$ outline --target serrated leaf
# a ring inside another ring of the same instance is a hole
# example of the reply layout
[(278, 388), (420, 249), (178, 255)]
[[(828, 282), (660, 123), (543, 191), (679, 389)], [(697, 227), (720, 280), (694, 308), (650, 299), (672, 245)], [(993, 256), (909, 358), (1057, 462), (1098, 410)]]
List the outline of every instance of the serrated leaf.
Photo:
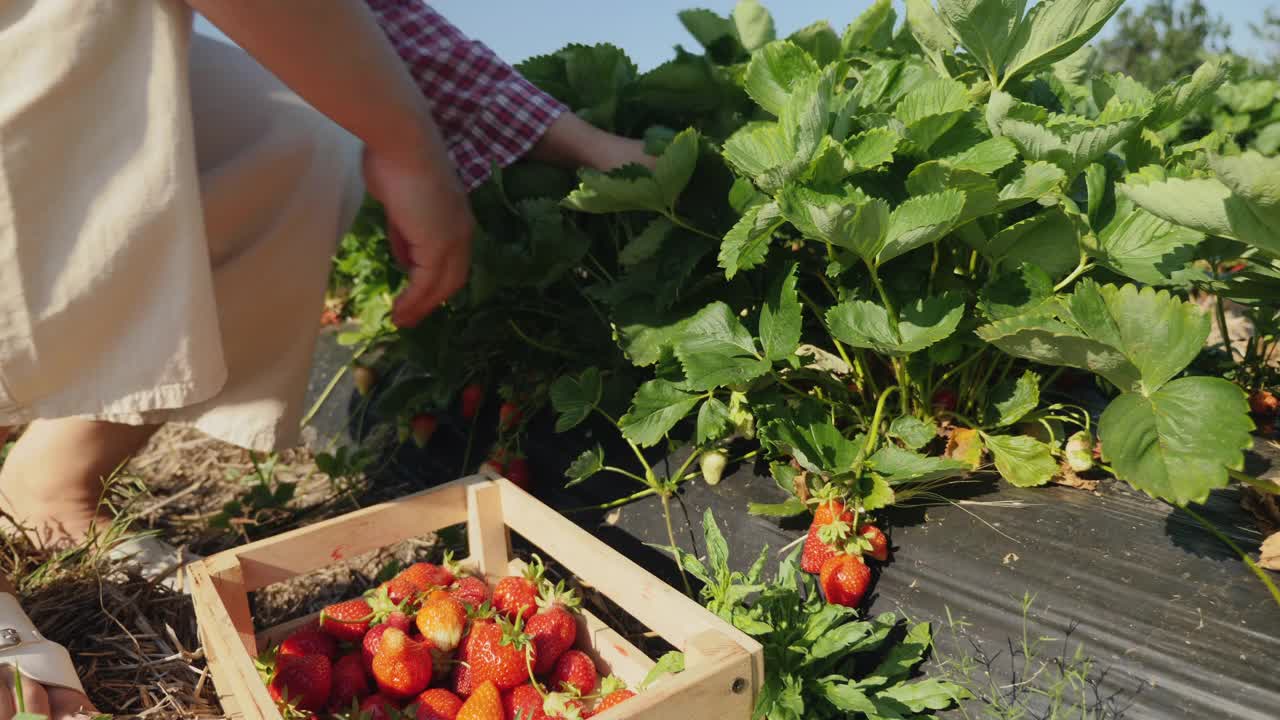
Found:
[(677, 651), (672, 651), (663, 655), (654, 665), (641, 683), (638, 689), (643, 691), (651, 686), (665, 675), (683, 672), (685, 667), (685, 658), (684, 653)]
[(991, 391), (988, 399), (989, 405), (984, 416), (984, 421), (991, 427), (1006, 427), (1017, 423), (1039, 405), (1039, 392), (1040, 376), (1035, 372), (1028, 370), (1016, 380), (1008, 380), (995, 386)]
[(906, 94), (895, 110), (894, 115), (904, 125), (906, 138), (922, 151), (927, 151), (948, 131), (952, 129), (972, 106), (966, 87), (957, 81), (945, 78), (939, 78), (928, 82)]
[(939, 240), (953, 228), (965, 206), (965, 194), (954, 189), (939, 193), (911, 198), (899, 205), (892, 213), (885, 243), (878, 255), (878, 265), (916, 249)]
[(902, 441), (908, 450), (918, 450), (937, 438), (938, 427), (931, 419), (927, 422), (910, 415), (904, 415), (895, 419), (890, 425), (887, 435)]
[(789, 35), (787, 39), (803, 49), (815, 59), (820, 67), (839, 60), (841, 53), (840, 38), (828, 21), (817, 21)]
[(805, 77), (818, 74), (820, 67), (808, 53), (787, 39), (770, 43), (754, 54), (747, 68), (745, 79), (745, 90), (758, 105), (775, 116), (780, 116), (791, 97), (792, 90)]
[(686, 29), (709, 53), (725, 60), (731, 59), (743, 50), (737, 38), (737, 29), (733, 21), (706, 9), (687, 9), (679, 12), (678, 17)]
[(666, 209), (665, 195), (649, 170), (634, 165), (603, 173), (592, 170), (582, 170), (582, 183), (564, 201), (565, 206), (580, 212), (596, 214), (604, 214), (642, 210), (661, 212)]
[(655, 162), (654, 177), (659, 188), (666, 208), (673, 208), (679, 196), (687, 186), (693, 175), (697, 162), (699, 142), (699, 136), (697, 130), (687, 129), (677, 134), (663, 153)]
[(963, 209), (954, 222), (958, 226), (997, 211), (998, 190), (995, 180), (984, 174), (973, 171), (954, 168), (944, 161), (930, 161), (917, 165), (908, 177), (906, 187), (912, 195), (923, 196), (953, 190), (964, 192), (965, 200)]
[(1037, 266), (1025, 262), (1017, 270), (999, 275), (991, 279), (980, 295), (979, 306), (984, 316), (992, 320), (999, 320), (1017, 316), (1037, 309), (1054, 297), (1054, 283), (1048, 274)]
[(1190, 377), (1172, 381), (1147, 397), (1137, 393), (1127, 393), (1114, 400), (1103, 413), (1099, 426), (1104, 461), (1110, 463), (1119, 477), (1145, 493), (1179, 505), (1205, 502), (1211, 490), (1227, 486), (1229, 480), (1228, 469), (1242, 470), (1245, 450), (1252, 447), (1252, 424), (1244, 394), (1236, 385), (1219, 378)]
[(992, 174), (1007, 166), (1017, 159), (1017, 147), (1010, 139), (1003, 137), (996, 137), (984, 141), (956, 154), (943, 158), (947, 164), (959, 170), (966, 170), (986, 174)]
[(1154, 110), (1146, 123), (1151, 127), (1158, 130), (1178, 121), (1198, 109), (1208, 101), (1228, 79), (1230, 74), (1230, 61), (1226, 58), (1213, 58), (1199, 66), (1191, 76), (1180, 79), (1160, 90), (1154, 101)]
[(729, 137), (723, 145), (723, 154), (727, 162), (741, 173), (751, 178), (763, 191), (774, 193), (800, 174), (808, 165), (808, 159), (797, 160), (795, 150), (790, 144), (779, 123), (755, 123), (744, 126)]
[(852, 219), (858, 210), (857, 203), (863, 196), (857, 191), (841, 195), (825, 193), (797, 185), (788, 185), (780, 195), (778, 201), (783, 216), (806, 237), (829, 243), (836, 243), (843, 225)]
[(722, 437), (725, 431), (729, 427), (730, 419), (728, 407), (721, 401), (713, 397), (707, 399), (700, 408), (697, 416), (696, 431), (696, 443), (703, 444), (714, 441)]
[(1069, 215), (1060, 207), (1050, 207), (1031, 217), (1006, 227), (975, 248), (1007, 269), (1018, 268), (1025, 264), (1032, 264), (1040, 268), (1054, 278), (1064, 277), (1074, 269), (1079, 261), (1081, 252), (1080, 241), (1084, 229), (1078, 219)]
[(976, 335), (1011, 355), (1045, 364), (1073, 367), (1090, 371), (1103, 376), (1119, 389), (1130, 389), (1140, 382), (1140, 372), (1119, 350), (1105, 343), (1091, 338), (1078, 329), (1063, 322), (1049, 309), (1036, 309), (1024, 314), (991, 323), (977, 329)]
[[(1271, 213), (1262, 207), (1256, 207), (1245, 198), (1235, 193), (1221, 179), (1211, 178), (1182, 179), (1176, 178), (1139, 184), (1131, 175), (1130, 182), (1118, 185), (1118, 190), (1141, 208), (1169, 222), (1210, 235), (1241, 241), (1258, 248), (1275, 257), (1280, 257), (1280, 233), (1269, 217)], [(1280, 168), (1280, 158), (1273, 161), (1256, 156), (1259, 163)]]
[(1012, 210), (1037, 200), (1060, 188), (1067, 178), (1065, 172), (1058, 166), (1045, 162), (1036, 162), (1027, 164), (1022, 175), (1000, 190), (998, 209), (1002, 212)]
[(718, 265), (725, 270), (726, 278), (731, 279), (739, 272), (757, 267), (766, 259), (773, 235), (784, 222), (779, 205), (775, 202), (769, 202), (749, 208), (734, 226), (725, 236), (718, 255)]
[(884, 476), (891, 485), (899, 485), (907, 483), (927, 483), (942, 479), (962, 475), (970, 469), (968, 465), (951, 459), (928, 456), (891, 445), (884, 445), (869, 458), (869, 465), (878, 473)]
[(641, 385), (635, 395), (630, 409), (619, 421), (620, 429), (628, 439), (643, 447), (655, 445), (698, 404), (700, 396), (689, 392), (673, 382), (662, 379), (653, 379)]
[(1020, 20), (1025, 9), (1026, 0), (939, 0), (939, 14), (952, 33), (993, 79), (997, 78), (1000, 70), (1004, 65)]
[(1045, 68), (1070, 56), (1095, 37), (1123, 4), (1124, 0), (1043, 0), (1034, 5), (1019, 26), (1011, 44), (1011, 52), (1003, 76), (1004, 81)]
[(901, 308), (899, 321), (896, 334), (887, 310), (881, 305), (866, 301), (847, 301), (831, 308), (827, 313), (826, 322), (834, 337), (855, 347), (867, 348), (889, 355), (904, 356), (924, 349), (950, 336), (958, 326), (964, 311), (964, 301), (958, 294), (948, 293), (943, 295), (919, 299)]
[(1174, 284), (1174, 274), (1184, 269), (1194, 258), (1195, 246), (1204, 238), (1203, 234), (1194, 230), (1174, 225), (1143, 210), (1139, 209), (1122, 217), (1118, 216), (1098, 234), (1098, 246), (1095, 253), (1099, 260), (1115, 271), (1142, 283), (1156, 286)]
[(892, 161), (894, 153), (901, 139), (898, 134), (886, 128), (873, 128), (847, 139), (844, 146), (848, 153), (848, 164), (845, 169), (847, 174), (854, 174), (877, 168)]
[(734, 386), (748, 382), (768, 372), (771, 364), (759, 354), (754, 338), (743, 326), (734, 312), (724, 303), (716, 302), (699, 311), (684, 327), (674, 346), (675, 353), (685, 371), (687, 386), (694, 390), (710, 390), (725, 386)]
[(883, 477), (877, 474), (862, 477), (859, 481), (860, 496), (863, 509), (867, 511), (873, 511), (887, 507), (893, 504), (896, 496), (891, 483)]
[(603, 390), (599, 368), (589, 367), (576, 377), (570, 376), (560, 376), (551, 386), (549, 391), (552, 407), (558, 414), (555, 428), (557, 432), (564, 432), (577, 426), (587, 418), (599, 403)]
[(732, 14), (739, 38), (746, 50), (753, 52), (777, 38), (773, 19), (769, 12), (756, 0), (739, 0)]
[(585, 451), (574, 460), (566, 471), (566, 476), (569, 480), (565, 487), (571, 487), (583, 482), (604, 469), (604, 454), (602, 449), (598, 444), (595, 448)]
[(896, 15), (891, 0), (875, 0), (872, 5), (854, 20), (846, 29), (841, 40), (842, 50), (846, 56), (862, 49), (885, 50), (892, 41)]
[(703, 530), (707, 553), (707, 561), (711, 572), (718, 578), (727, 578), (730, 572), (728, 564), (729, 552), (727, 543), (715, 520), (711, 509), (706, 509), (703, 518)]
[[(1024, 119), (1009, 115), (1002, 118), (996, 118), (992, 128), (993, 132), (1011, 139), (1028, 160), (1053, 163), (1063, 169), (1069, 179), (1073, 179), (1090, 164), (1096, 161), (1117, 145), (1138, 132), (1141, 127), (1142, 115), (1132, 115), (1109, 122), (1091, 122), (1083, 118), (1058, 117), (1055, 122)], [(1000, 97), (1007, 97), (1004, 93), (993, 94), (989, 114), (989, 120)]]
[(941, 65), (941, 56), (955, 52), (956, 41), (934, 9), (931, 0), (906, 0), (906, 25), (919, 45), (934, 58), (935, 65)]
[(878, 699), (894, 701), (905, 706), (912, 712), (924, 712), (930, 710), (944, 710), (959, 701), (970, 697), (970, 693), (959, 685), (936, 678), (930, 678), (910, 683), (895, 685), (880, 691), (877, 696)]
[(811, 472), (837, 474), (850, 470), (860, 449), (857, 443), (843, 436), (838, 429), (828, 423), (813, 423), (802, 427), (787, 421), (774, 421), (765, 425), (761, 432), (765, 439), (785, 454), (792, 455), (799, 464)]
[(994, 435), (983, 433), (982, 436), (991, 452), (997, 469), (1002, 477), (1017, 487), (1031, 487), (1048, 483), (1058, 471), (1058, 464), (1053, 458), (1051, 449), (1048, 445), (1028, 436)]
[(632, 266), (650, 259), (658, 253), (668, 235), (674, 227), (666, 217), (659, 217), (650, 222), (640, 233), (633, 237), (621, 251), (618, 256), (619, 262), (625, 266)]
[(778, 277), (776, 284), (761, 310), (759, 335), (765, 358), (773, 362), (782, 361), (794, 354), (799, 344), (802, 328), (802, 308), (796, 289), (796, 266), (792, 265), (787, 273)]

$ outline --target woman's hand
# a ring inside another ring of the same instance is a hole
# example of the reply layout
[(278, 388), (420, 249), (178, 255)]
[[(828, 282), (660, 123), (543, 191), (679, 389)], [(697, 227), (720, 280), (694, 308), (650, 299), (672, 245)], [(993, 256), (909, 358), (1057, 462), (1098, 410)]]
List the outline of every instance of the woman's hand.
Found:
[(18, 703), (16, 675), (11, 665), (0, 664), (0, 720), (12, 720), (21, 706), (27, 713), (44, 716), (52, 720), (75, 720), (94, 717), (97, 713), (89, 699), (83, 694), (76, 691), (63, 688), (47, 688), (24, 675), (21, 682), (22, 688), (22, 703)]
[(627, 138), (601, 130), (583, 120), (571, 112), (566, 112), (556, 119), (528, 155), (531, 159), (572, 168), (585, 167), (604, 172), (627, 164), (636, 163), (653, 169), (656, 158), (645, 153), (643, 141)]
[(469, 273), (472, 241), (476, 223), (466, 196), (437, 133), (431, 128), (425, 147), (399, 146), (393, 153), (366, 147), (364, 159), (364, 174), (369, 192), (382, 203), (388, 214), (389, 236), (393, 254), (408, 273), (409, 284), (396, 300), (392, 312), (392, 320), (400, 327), (414, 326), (465, 285)]

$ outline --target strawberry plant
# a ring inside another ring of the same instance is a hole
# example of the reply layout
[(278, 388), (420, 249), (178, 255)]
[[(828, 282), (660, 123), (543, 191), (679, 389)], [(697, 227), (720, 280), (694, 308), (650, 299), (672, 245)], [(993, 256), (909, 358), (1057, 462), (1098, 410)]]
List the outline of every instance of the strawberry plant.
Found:
[[(1241, 388), (1198, 369), (1212, 320), (1192, 299), (1230, 287), (1230, 296), (1271, 298), (1276, 286), (1276, 161), (1236, 143), (1260, 144), (1263, 117), (1196, 132), (1195, 118), (1249, 93), (1222, 58), (1157, 89), (1102, 69), (1089, 45), (1123, 0), (1046, 0), (1035, 5), (991, 0), (910, 0), (902, 23), (891, 0), (879, 0), (840, 33), (824, 22), (780, 38), (769, 14), (756, 0), (741, 0), (729, 18), (694, 9), (679, 16), (700, 47), (642, 74), (618, 47), (575, 45), (521, 64), (521, 73), (601, 128), (645, 140), (656, 166), (572, 174), (525, 161), (502, 170), (472, 197), (480, 228), (470, 286), (418, 328), (389, 335), (376, 325), (360, 337), (399, 366), (376, 401), (384, 415), (409, 419), (456, 408), (464, 386), (500, 384), (486, 403), (498, 409), (499, 443), (487, 461), (501, 472), (529, 423), (550, 402), (565, 433), (593, 416), (615, 428), (634, 456), (614, 463), (598, 447), (585, 451), (567, 471), (570, 485), (598, 476), (627, 479), (668, 507), (680, 483), (703, 475), (714, 483), (732, 462), (725, 448), (764, 460), (790, 501), (751, 508), (769, 516), (799, 516), (824, 500), (840, 499), (858, 517), (930, 491), (964, 473), (988, 469), (1019, 487), (1043, 485), (1064, 472), (1105, 472), (1176, 506), (1200, 502), (1241, 474), (1254, 426)], [(658, 474), (645, 453), (690, 448), (674, 474)], [(1213, 259), (1248, 257), (1249, 273), (1224, 279)]]

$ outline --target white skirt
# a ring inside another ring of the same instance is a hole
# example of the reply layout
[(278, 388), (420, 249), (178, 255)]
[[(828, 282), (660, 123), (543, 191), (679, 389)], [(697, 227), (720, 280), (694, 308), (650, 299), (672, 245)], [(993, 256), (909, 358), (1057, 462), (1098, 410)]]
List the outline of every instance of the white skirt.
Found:
[(0, 0), (0, 427), (42, 418), (83, 417), (133, 424), (175, 422), (193, 425), (215, 437), (250, 449), (273, 450), (296, 444), (331, 256), (363, 199), (359, 141), (302, 101), (239, 48), (192, 33), (192, 16), (185, 4), (166, 0)]

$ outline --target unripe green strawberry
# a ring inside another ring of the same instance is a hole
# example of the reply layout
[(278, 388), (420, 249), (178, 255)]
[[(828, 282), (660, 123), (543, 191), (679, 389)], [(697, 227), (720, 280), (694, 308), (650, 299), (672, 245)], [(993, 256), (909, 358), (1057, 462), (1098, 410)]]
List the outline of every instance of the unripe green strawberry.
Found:
[(711, 486), (717, 485), (721, 480), (723, 472), (727, 463), (727, 459), (724, 453), (718, 450), (712, 450), (703, 453), (699, 460), (700, 467), (703, 478), (706, 483)]
[(372, 368), (362, 365), (356, 365), (353, 370), (353, 382), (358, 392), (363, 396), (367, 396), (377, 381), (377, 374)]
[(1066, 460), (1073, 471), (1078, 473), (1092, 470), (1094, 463), (1093, 453), (1094, 443), (1092, 434), (1087, 430), (1081, 430), (1068, 438), (1065, 449)]

